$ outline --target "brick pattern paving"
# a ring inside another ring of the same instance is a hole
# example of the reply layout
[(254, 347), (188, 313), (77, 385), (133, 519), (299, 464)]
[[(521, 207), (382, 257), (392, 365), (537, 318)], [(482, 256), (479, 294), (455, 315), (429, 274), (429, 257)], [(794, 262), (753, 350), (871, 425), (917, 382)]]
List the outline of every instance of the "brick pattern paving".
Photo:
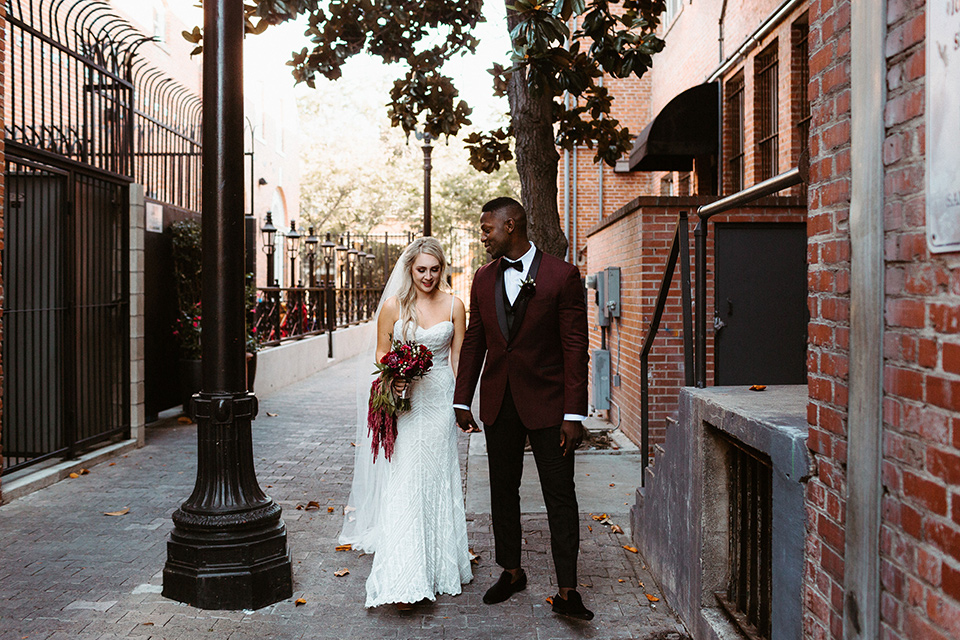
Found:
[[(352, 468), (355, 405), (353, 381), (356, 359), (333, 368), (262, 400), (260, 417), (253, 424), (258, 481), (283, 506), (294, 566), (294, 597), (254, 612), (202, 611), (161, 597), (160, 592), (172, 512), (194, 487), (196, 446), (195, 426), (177, 424), (149, 429), (146, 448), (93, 468), (90, 474), (63, 482), (0, 507), (0, 639), (213, 638), (512, 638), (538, 640), (587, 637), (668, 639), (687, 637), (666, 602), (650, 603), (644, 593), (659, 595), (654, 578), (644, 569), (642, 558), (621, 548), (629, 539), (597, 525), (584, 513), (580, 591), (598, 616), (589, 624), (557, 618), (544, 599), (555, 592), (546, 516), (525, 516), (525, 561), (530, 581), (528, 589), (502, 605), (486, 606), (481, 595), (500, 573), (492, 560), (492, 534), (489, 516), (468, 514), (470, 543), (480, 558), (473, 581), (459, 597), (442, 597), (405, 615), (390, 607), (364, 610), (364, 583), (373, 557), (334, 551)], [(296, 510), (311, 501), (320, 503), (320, 510)], [(103, 514), (127, 507), (131, 511), (122, 517)], [(333, 572), (347, 567), (351, 574), (337, 579)], [(306, 605), (295, 606), (294, 598), (305, 598)], [(468, 455), (464, 437), (460, 456)]]

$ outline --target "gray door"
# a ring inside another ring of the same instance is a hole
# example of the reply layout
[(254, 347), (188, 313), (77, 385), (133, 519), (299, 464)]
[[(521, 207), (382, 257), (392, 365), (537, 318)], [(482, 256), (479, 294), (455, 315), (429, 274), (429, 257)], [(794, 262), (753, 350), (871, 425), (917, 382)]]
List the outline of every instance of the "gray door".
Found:
[(806, 229), (804, 223), (718, 223), (716, 227), (715, 256), (715, 385), (802, 384), (806, 382), (806, 351), (808, 318), (806, 280)]

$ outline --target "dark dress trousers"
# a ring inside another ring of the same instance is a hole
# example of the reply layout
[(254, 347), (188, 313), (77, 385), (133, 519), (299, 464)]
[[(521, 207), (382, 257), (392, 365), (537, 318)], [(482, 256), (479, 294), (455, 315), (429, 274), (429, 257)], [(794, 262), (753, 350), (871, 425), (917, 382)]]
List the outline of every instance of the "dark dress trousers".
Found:
[(511, 306), (504, 291), (501, 258), (477, 270), (471, 291), (469, 323), (461, 350), (454, 403), (470, 406), (478, 381), (480, 385), (480, 419), (484, 424), (490, 469), (491, 499), (497, 563), (508, 570), (521, 566), (521, 538), (519, 488), (522, 476), (524, 443), (529, 438), (537, 465), (551, 532), (551, 546), (560, 587), (577, 587), (576, 568), (579, 543), (579, 512), (574, 489), (574, 455), (563, 456), (560, 446), (560, 426), (565, 414), (587, 415), (587, 323), (585, 295), (578, 270), (574, 266), (538, 250), (527, 275), (535, 280), (535, 287), (525, 287)]

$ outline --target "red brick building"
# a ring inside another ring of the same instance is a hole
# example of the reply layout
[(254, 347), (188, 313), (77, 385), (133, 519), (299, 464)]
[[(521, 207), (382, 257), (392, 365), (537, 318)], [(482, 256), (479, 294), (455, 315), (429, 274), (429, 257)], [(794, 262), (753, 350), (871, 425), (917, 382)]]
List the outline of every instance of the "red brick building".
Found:
[[(667, 45), (644, 80), (621, 81), (616, 101), (639, 95), (650, 102), (620, 116), (639, 135), (638, 144), (618, 169), (643, 169), (643, 173), (602, 172), (580, 153), (576, 176), (605, 176), (576, 182), (577, 255), (586, 274), (621, 267), (621, 314), (604, 330), (591, 318), (592, 348), (608, 347), (614, 379), (607, 418), (639, 442), (640, 406), (637, 355), (643, 343), (678, 212), (689, 212), (691, 233), (697, 207), (713, 200), (711, 176), (718, 182), (718, 195), (730, 195), (801, 164), (801, 151), (809, 149), (808, 183), (712, 218), (708, 224), (707, 283), (707, 384), (770, 383), (765, 379), (727, 381), (721, 343), (739, 302), (723, 293), (723, 237), (729, 230), (801, 224), (805, 254), (805, 374), (810, 472), (802, 480), (806, 526), (802, 557), (802, 636), (812, 638), (960, 638), (960, 331), (960, 265), (954, 233), (960, 190), (941, 166), (956, 167), (949, 154), (960, 146), (955, 76), (949, 76), (960, 28), (960, 8), (954, 3), (889, 2), (857, 4), (842, 0), (730, 3), (718, 1), (670, 2), (662, 33)], [(679, 285), (676, 277), (650, 360), (650, 441), (662, 452), (683, 374)], [(720, 137), (713, 150), (700, 154), (676, 147), (686, 165), (671, 168), (670, 147), (655, 146), (657, 122), (681, 107), (684, 91), (712, 82), (717, 88)], [(737, 279), (746, 280), (766, 266), (739, 263)]]

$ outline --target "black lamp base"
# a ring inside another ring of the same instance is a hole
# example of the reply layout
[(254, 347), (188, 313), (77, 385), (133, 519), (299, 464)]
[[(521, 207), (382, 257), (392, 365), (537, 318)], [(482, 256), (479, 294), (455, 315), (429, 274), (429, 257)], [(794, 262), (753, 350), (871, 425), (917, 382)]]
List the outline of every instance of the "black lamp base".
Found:
[(288, 598), (292, 596), (292, 565), (286, 543), (285, 525), (281, 521), (268, 528), (230, 533), (174, 530), (168, 543), (168, 558), (163, 571), (163, 596), (201, 609), (218, 610), (258, 609)]

